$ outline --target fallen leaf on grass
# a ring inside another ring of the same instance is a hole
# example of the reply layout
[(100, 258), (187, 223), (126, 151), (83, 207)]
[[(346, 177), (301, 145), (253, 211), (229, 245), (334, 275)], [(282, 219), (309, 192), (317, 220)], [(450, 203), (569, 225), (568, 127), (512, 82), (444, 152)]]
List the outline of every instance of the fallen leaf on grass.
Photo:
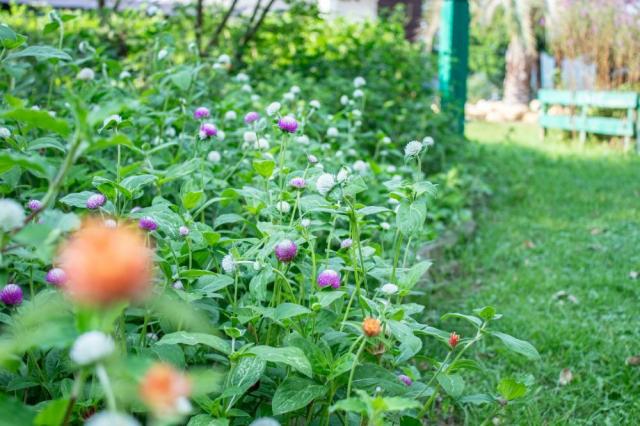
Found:
[(558, 384), (561, 386), (565, 386), (569, 384), (573, 379), (573, 375), (570, 369), (569, 368), (565, 368), (561, 370), (559, 377)]
[(640, 355), (636, 355), (638, 356), (632, 356), (628, 358), (627, 357), (626, 364), (629, 366), (640, 366)]

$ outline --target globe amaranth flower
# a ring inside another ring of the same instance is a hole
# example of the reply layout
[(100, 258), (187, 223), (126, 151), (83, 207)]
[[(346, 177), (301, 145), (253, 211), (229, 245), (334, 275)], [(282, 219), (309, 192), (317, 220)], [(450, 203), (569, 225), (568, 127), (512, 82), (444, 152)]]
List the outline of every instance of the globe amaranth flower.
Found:
[(310, 219), (306, 218), (303, 218), (300, 223), (301, 223), (301, 226), (305, 228), (309, 227), (311, 223)]
[(333, 175), (328, 173), (324, 173), (320, 175), (316, 181), (316, 188), (319, 193), (324, 196), (328, 194), (332, 190), (336, 183), (335, 179)]
[(244, 118), (244, 122), (247, 124), (251, 124), (251, 123), (255, 122), (260, 119), (260, 116), (258, 112), (252, 111), (246, 114)]
[(336, 271), (331, 269), (326, 269), (319, 274), (317, 278), (317, 283), (320, 288), (322, 288), (330, 286), (335, 289), (339, 288), (341, 283), (341, 278), (340, 274)]
[(281, 201), (276, 204), (276, 206), (277, 210), (284, 214), (288, 214), (290, 212), (291, 208), (290, 204), (286, 201)]
[(301, 135), (296, 138), (296, 142), (303, 145), (308, 145), (310, 141), (308, 136), (306, 135)]
[(172, 285), (173, 288), (179, 290), (183, 290), (184, 288), (184, 287), (183, 283), (179, 280), (177, 281), (175, 281)]
[(90, 331), (79, 336), (74, 343), (69, 354), (72, 361), (79, 365), (83, 366), (95, 363), (108, 357), (115, 351), (115, 344), (112, 337), (100, 331)]
[(112, 229), (118, 228), (117, 227), (117, 222), (113, 219), (105, 219), (103, 223), (105, 227)]
[(280, 109), (281, 108), (281, 104), (278, 102), (273, 102), (266, 108), (266, 112), (268, 116), (272, 116), (276, 114)]
[(336, 176), (336, 178), (338, 183), (344, 183), (347, 179), (349, 175), (349, 173), (348, 169), (342, 167)]
[(351, 247), (353, 243), (353, 240), (350, 238), (345, 238), (347, 239), (342, 240), (340, 244), (341, 249), (347, 249)]
[(361, 173), (365, 172), (368, 168), (368, 164), (365, 162), (361, 160), (356, 160), (353, 165), (353, 169), (359, 173)]
[(224, 272), (228, 274), (232, 274), (235, 272), (236, 268), (236, 263), (232, 255), (228, 254), (223, 257), (223, 258), (221, 262), (221, 266)]
[(11, 132), (8, 128), (4, 127), (0, 127), (0, 138), (5, 139), (11, 137)]
[(95, 77), (95, 72), (90, 68), (82, 68), (78, 73), (76, 76), (77, 81), (78, 80), (85, 81), (89, 81), (94, 79)]
[(281, 425), (276, 419), (265, 417), (261, 418), (259, 418), (253, 421), (249, 426), (281, 426)]
[(22, 288), (15, 284), (11, 283), (5, 286), (0, 292), (0, 301), (6, 305), (18, 305), (22, 303), (23, 299), (23, 293)]
[(294, 85), (289, 89), (290, 93), (297, 94), (299, 94), (301, 91), (300, 87), (296, 85)]
[(199, 138), (204, 139), (209, 138), (214, 136), (218, 134), (218, 130), (214, 124), (210, 123), (203, 123), (200, 127), (199, 134)]
[(193, 114), (194, 118), (199, 120), (201, 119), (210, 117), (210, 110), (207, 108), (203, 106), (196, 108)]
[(321, 103), (317, 100), (311, 100), (309, 103), (310, 107), (315, 109), (319, 109), (321, 107)]
[(295, 94), (291, 92), (288, 92), (283, 95), (283, 99), (286, 101), (292, 101), (294, 100), (296, 95)]
[(220, 141), (224, 141), (226, 136), (226, 134), (223, 130), (219, 129), (218, 128), (217, 135), (217, 139)]
[(24, 210), (20, 204), (11, 199), (0, 199), (0, 229), (7, 231), (20, 227), (23, 223), (25, 219), (25, 215)]
[(151, 231), (155, 231), (158, 227), (158, 223), (153, 218), (149, 216), (144, 216), (146, 217), (142, 217), (139, 221), (139, 227), (144, 230)]
[(119, 79), (122, 80), (126, 80), (132, 77), (132, 75), (129, 71), (125, 70), (123, 70), (119, 75)]
[(344, 106), (345, 106), (349, 103), (349, 99), (348, 96), (344, 95), (343, 94), (340, 98), (340, 103)]
[(359, 89), (355, 89), (352, 95), (355, 98), (360, 98), (364, 97), (364, 92), (361, 90)]
[(380, 288), (381, 292), (388, 296), (394, 295), (398, 293), (399, 289), (398, 286), (392, 283), (386, 283)]
[(219, 163), (221, 160), (221, 154), (217, 151), (210, 151), (207, 156), (208, 161), (212, 162), (213, 163)]
[(247, 143), (253, 144), (258, 140), (256, 132), (252, 131), (246, 131), (248, 132), (244, 132), (243, 137), (244, 142)]
[(362, 76), (358, 76), (353, 80), (354, 87), (358, 88), (363, 86), (366, 85), (366, 81)]
[(111, 411), (102, 411), (95, 414), (88, 418), (84, 424), (86, 426), (140, 426), (140, 423), (136, 419), (132, 417), (127, 414)]
[(227, 121), (233, 121), (237, 119), (237, 114), (235, 111), (231, 110), (230, 110), (225, 113), (224, 118)]
[(460, 337), (455, 331), (450, 334), (450, 336), (448, 342), (452, 349), (456, 349), (454, 348), (458, 345), (460, 338)]
[(183, 225), (179, 227), (179, 234), (182, 236), (188, 236), (190, 231), (188, 227)]
[(187, 377), (169, 364), (165, 363), (156, 363), (148, 370), (142, 379), (139, 389), (139, 395), (143, 402), (159, 417), (168, 416), (173, 416), (177, 414), (187, 414), (191, 409), (191, 405), (187, 399), (191, 392), (191, 384)]
[(364, 333), (367, 337), (375, 337), (379, 335), (381, 331), (381, 324), (379, 320), (375, 318), (368, 317), (364, 319), (362, 325), (362, 329)]
[(59, 268), (51, 268), (47, 273), (45, 278), (48, 283), (53, 285), (60, 286), (66, 284), (67, 280), (67, 275), (63, 269)]
[(315, 155), (309, 154), (307, 157), (308, 162), (311, 164), (316, 164), (318, 163), (318, 159)]
[(265, 138), (260, 138), (254, 143), (254, 147), (257, 149), (261, 149), (265, 150), (269, 149), (270, 145), (268, 140)]
[(297, 189), (301, 189), (305, 188), (306, 184), (306, 182), (304, 178), (300, 177), (295, 177), (290, 180), (289, 184), (293, 187)]
[(292, 261), (296, 257), (298, 249), (294, 241), (286, 239), (279, 242), (274, 248), (275, 254), (278, 260), (285, 263)]
[(37, 211), (41, 209), (42, 208), (42, 204), (41, 201), (35, 199), (31, 199), (27, 204), (27, 207), (32, 211)]
[(411, 386), (413, 383), (412, 379), (408, 376), (403, 374), (399, 374), (401, 375), (398, 375), (398, 379), (407, 386)]
[(429, 147), (433, 146), (435, 143), (434, 139), (431, 137), (430, 136), (426, 136), (422, 141), (423, 145), (428, 148)]
[(339, 132), (337, 128), (335, 127), (329, 127), (326, 133), (328, 137), (337, 137), (339, 134)]
[(382, 222), (381, 221), (380, 226), (383, 230), (389, 230), (391, 226), (388, 222)]
[(298, 127), (298, 122), (293, 117), (289, 116), (285, 116), (285, 117), (280, 118), (278, 122), (278, 127), (283, 131), (289, 133), (295, 133)]
[(139, 298), (148, 293), (151, 284), (153, 252), (145, 244), (146, 237), (134, 226), (126, 225), (112, 229), (105, 227), (102, 221), (90, 220), (85, 222), (81, 228), (73, 234), (61, 250), (58, 261), (59, 267), (66, 272), (69, 281), (63, 288), (75, 301), (87, 304), (102, 305)]
[(420, 153), (423, 147), (422, 143), (414, 140), (414, 141), (409, 142), (405, 147), (404, 152), (406, 157), (410, 157), (415, 156)]
[(106, 197), (102, 194), (98, 193), (92, 195), (87, 199), (86, 203), (86, 207), (89, 209), (97, 209), (105, 205), (106, 201), (107, 201)]
[(235, 80), (239, 82), (244, 83), (249, 82), (250, 78), (246, 73), (240, 72), (235, 76)]

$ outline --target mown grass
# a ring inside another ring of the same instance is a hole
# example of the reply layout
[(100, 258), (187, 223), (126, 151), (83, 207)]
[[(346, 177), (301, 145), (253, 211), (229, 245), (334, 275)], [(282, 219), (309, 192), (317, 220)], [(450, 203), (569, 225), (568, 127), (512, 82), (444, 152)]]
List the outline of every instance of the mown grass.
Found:
[[(499, 415), (503, 424), (640, 424), (640, 367), (626, 366), (627, 357), (640, 354), (640, 280), (630, 279), (630, 271), (640, 271), (640, 156), (623, 153), (595, 143), (584, 146), (550, 137), (544, 144), (539, 140), (537, 126), (471, 123), (466, 130), (473, 163), (493, 191), (487, 206), (479, 215), (477, 236), (456, 255), (461, 267), (460, 275), (437, 292), (430, 304), (443, 312), (447, 310), (467, 311), (475, 306), (494, 305), (505, 317), (498, 322), (502, 330), (534, 343), (543, 358), (537, 362), (531, 362), (502, 351), (497, 343), (476, 350), (476, 359), (500, 376), (531, 374), (535, 380), (526, 403), (505, 407)], [(470, 424), (479, 424), (489, 413), (479, 408), (465, 417)], [(571, 369), (573, 380), (563, 387), (558, 384), (559, 373), (565, 368)], [(577, 302), (553, 298), (560, 290), (577, 298)]]

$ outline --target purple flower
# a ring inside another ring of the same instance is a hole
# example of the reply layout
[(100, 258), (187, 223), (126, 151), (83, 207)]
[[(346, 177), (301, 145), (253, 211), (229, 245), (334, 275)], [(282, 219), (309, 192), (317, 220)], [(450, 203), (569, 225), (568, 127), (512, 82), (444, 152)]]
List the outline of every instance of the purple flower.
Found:
[(317, 282), (318, 286), (322, 288), (330, 286), (335, 289), (340, 288), (341, 279), (340, 274), (334, 270), (330, 269), (326, 269), (319, 274), (317, 278)]
[(347, 249), (351, 247), (353, 242), (351, 238), (348, 238), (341, 241), (340, 245), (341, 249)]
[(292, 179), (289, 182), (291, 186), (298, 189), (302, 189), (306, 186), (306, 182), (304, 178), (300, 177), (296, 177)]
[(46, 281), (51, 284), (58, 286), (63, 285), (67, 282), (67, 276), (64, 270), (60, 268), (51, 268), (46, 275)]
[(151, 217), (147, 216), (143, 217), (139, 220), (139, 226), (140, 228), (148, 231), (152, 231), (157, 229), (158, 225), (156, 221)]
[(22, 303), (23, 299), (23, 292), (21, 288), (15, 284), (7, 284), (0, 292), (0, 301), (7, 305), (17, 305)]
[(184, 287), (183, 283), (179, 280), (177, 281), (175, 281), (172, 286), (173, 288), (179, 290), (183, 290), (184, 288)]
[(194, 118), (197, 119), (201, 119), (206, 118), (210, 116), (210, 112), (208, 108), (204, 107), (198, 107), (194, 112)]
[(406, 375), (402, 374), (400, 374), (399, 376), (398, 374), (398, 379), (402, 382), (407, 386), (411, 386), (413, 382), (411, 378)]
[(259, 120), (260, 116), (259, 113), (255, 112), (256, 111), (251, 111), (245, 115), (244, 120), (245, 123), (248, 124), (255, 122), (255, 121)]
[(214, 124), (210, 123), (203, 123), (200, 128), (199, 135), (201, 139), (204, 139), (210, 137), (216, 136), (218, 132), (218, 130)]
[(283, 131), (289, 133), (295, 133), (298, 127), (298, 122), (293, 117), (289, 116), (286, 116), (279, 119), (278, 124), (279, 128)]
[(279, 242), (275, 247), (275, 254), (279, 261), (284, 262), (289, 262), (293, 260), (297, 254), (297, 245), (292, 240), (286, 239)]
[(179, 227), (179, 234), (182, 236), (186, 236), (188, 235), (190, 231), (189, 228), (183, 225)]
[(97, 209), (103, 206), (106, 202), (106, 197), (102, 194), (98, 193), (92, 195), (88, 198), (86, 203), (86, 207), (90, 209)]
[(41, 209), (42, 208), (42, 204), (40, 200), (32, 199), (27, 203), (27, 207), (32, 211), (37, 211)]
[(310, 164), (314, 164), (318, 163), (318, 159), (315, 155), (309, 154), (311, 155), (308, 155), (307, 159)]
[(131, 209), (131, 213), (135, 213), (142, 210), (142, 207), (138, 206), (136, 206)]

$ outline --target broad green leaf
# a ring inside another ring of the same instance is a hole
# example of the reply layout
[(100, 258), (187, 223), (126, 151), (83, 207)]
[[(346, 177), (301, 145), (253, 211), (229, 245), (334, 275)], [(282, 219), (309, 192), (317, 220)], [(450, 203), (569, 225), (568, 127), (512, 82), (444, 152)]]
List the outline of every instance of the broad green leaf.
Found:
[(261, 377), (266, 367), (266, 362), (263, 358), (257, 357), (244, 357), (240, 359), (238, 363), (233, 366), (227, 377), (227, 387), (232, 387), (237, 388), (236, 395), (241, 395), (257, 382)]
[(174, 344), (185, 344), (191, 346), (203, 344), (223, 353), (228, 354), (231, 352), (231, 346), (229, 342), (217, 336), (209, 334), (181, 331), (171, 333), (166, 335), (156, 343), (157, 345)]
[(87, 199), (96, 193), (95, 192), (87, 191), (82, 192), (69, 194), (59, 200), (59, 202), (69, 206), (82, 208), (86, 208)]
[(281, 347), (279, 348), (261, 345), (250, 348), (248, 352), (252, 353), (268, 362), (282, 363), (288, 365), (297, 371), (309, 377), (312, 377), (312, 369), (310, 363), (302, 350), (296, 347)]
[(32, 425), (36, 414), (34, 410), (20, 401), (4, 393), (0, 393), (0, 414), (0, 426)]
[(282, 321), (282, 320), (310, 313), (311, 311), (307, 308), (303, 306), (297, 304), (289, 303), (281, 303), (275, 310), (275, 318), (278, 320)]
[(315, 399), (324, 395), (327, 390), (326, 386), (318, 384), (312, 380), (295, 377), (288, 377), (277, 389), (273, 396), (272, 405), (273, 414), (278, 415), (297, 410), (305, 407)]
[(191, 191), (186, 193), (182, 195), (181, 200), (183, 205), (185, 209), (190, 210), (195, 208), (203, 202), (205, 198), (205, 195), (203, 191), (199, 190), (200, 191)]
[(53, 59), (57, 59), (69, 61), (73, 59), (65, 52), (53, 47), (44, 45), (36, 45), (27, 47), (21, 51), (13, 52), (6, 57), (5, 60), (27, 57), (34, 57), (40, 60)]
[(49, 170), (49, 166), (44, 157), (40, 157), (36, 155), (27, 156), (16, 153), (8, 152), (0, 152), (0, 175), (16, 166), (18, 166), (25, 170), (30, 172), (39, 177), (48, 177), (50, 173)]
[(404, 290), (411, 290), (427, 272), (433, 263), (429, 261), (423, 261), (416, 264), (403, 274), (399, 282), (399, 283)]
[(510, 335), (500, 332), (494, 331), (490, 334), (500, 339), (506, 347), (512, 351), (523, 355), (527, 358), (532, 360), (536, 360), (540, 359), (540, 355), (533, 345), (526, 341), (520, 340)]
[(68, 399), (57, 399), (46, 402), (43, 409), (38, 414), (34, 420), (34, 425), (39, 426), (49, 426), (62, 424), (69, 401)]
[(387, 208), (378, 206), (367, 206), (357, 210), (357, 214), (364, 216), (371, 215), (388, 212), (391, 211)]
[(463, 314), (461, 313), (447, 313), (447, 314), (442, 315), (441, 320), (446, 320), (452, 318), (457, 318), (462, 319), (472, 324), (478, 328), (482, 326), (483, 321), (479, 318), (475, 316)]
[(368, 188), (364, 179), (360, 176), (352, 176), (347, 182), (343, 189), (343, 194), (346, 195), (353, 196), (359, 193), (367, 190)]
[(265, 178), (269, 178), (272, 174), (275, 167), (275, 162), (272, 160), (266, 159), (264, 160), (254, 160), (252, 164), (255, 171), (261, 176)]
[(26, 41), (26, 37), (13, 31), (12, 29), (5, 24), (0, 24), (0, 46), (6, 49), (13, 49), (20, 46)]
[(199, 414), (192, 417), (188, 421), (187, 426), (229, 426), (229, 419), (214, 418), (207, 414)]
[(153, 175), (145, 174), (141, 175), (129, 176), (123, 179), (120, 183), (121, 186), (125, 188), (130, 192), (135, 195), (136, 192), (141, 190), (141, 188), (147, 185), (154, 183), (157, 179), (157, 177)]
[(365, 402), (360, 399), (356, 398), (349, 398), (347, 399), (341, 400), (331, 406), (330, 411), (332, 412), (340, 410), (341, 411), (354, 412), (362, 414), (367, 414), (367, 406)]
[(458, 374), (446, 374), (442, 373), (437, 376), (438, 381), (447, 394), (453, 397), (453, 398), (457, 398), (461, 396), (464, 390), (465, 384), (463, 378)]
[(425, 202), (418, 200), (411, 203), (404, 201), (399, 206), (396, 216), (396, 224), (401, 233), (407, 237), (419, 232), (422, 230), (427, 215)]
[(463, 403), (476, 405), (491, 404), (495, 402), (495, 398), (490, 395), (486, 394), (474, 394), (472, 395), (467, 395), (459, 399), (459, 402)]
[(222, 225), (232, 223), (237, 223), (245, 220), (244, 219), (244, 218), (237, 214), (231, 213), (229, 214), (224, 214), (217, 217), (214, 223), (214, 228), (215, 228)]
[(420, 408), (422, 406), (419, 401), (411, 399), (399, 397), (382, 397), (382, 403), (383, 411), (387, 412), (392, 411), (403, 411)]
[(511, 378), (504, 378), (498, 383), (497, 389), (501, 396), (508, 401), (516, 400), (524, 396), (527, 392), (527, 388), (524, 384), (517, 381)]
[(70, 126), (65, 120), (51, 116), (47, 111), (41, 110), (36, 110), (25, 108), (17, 108), (2, 113), (1, 116), (6, 119), (10, 119), (25, 123), (32, 127), (55, 132), (63, 136), (68, 136), (70, 132)]

